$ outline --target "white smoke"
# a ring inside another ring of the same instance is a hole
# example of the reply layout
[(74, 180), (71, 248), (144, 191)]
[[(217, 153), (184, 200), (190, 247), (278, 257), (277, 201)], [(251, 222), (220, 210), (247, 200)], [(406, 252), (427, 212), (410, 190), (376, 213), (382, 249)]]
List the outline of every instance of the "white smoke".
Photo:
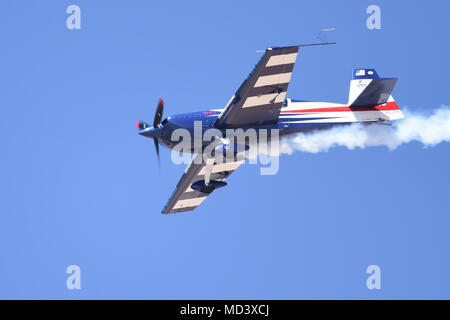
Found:
[(351, 150), (358, 148), (363, 149), (367, 147), (381, 146), (385, 146), (391, 150), (395, 149), (403, 144), (415, 141), (421, 142), (425, 147), (434, 146), (442, 142), (450, 142), (450, 106), (443, 106), (428, 116), (413, 112), (403, 110), (405, 119), (393, 121), (393, 126), (381, 125), (365, 125), (358, 123), (347, 126), (336, 127), (326, 130), (317, 131), (305, 134), (301, 133), (293, 136), (282, 139), (280, 145), (280, 153), (292, 154), (295, 151), (300, 151), (312, 153), (325, 152), (334, 147), (341, 146), (345, 147)]

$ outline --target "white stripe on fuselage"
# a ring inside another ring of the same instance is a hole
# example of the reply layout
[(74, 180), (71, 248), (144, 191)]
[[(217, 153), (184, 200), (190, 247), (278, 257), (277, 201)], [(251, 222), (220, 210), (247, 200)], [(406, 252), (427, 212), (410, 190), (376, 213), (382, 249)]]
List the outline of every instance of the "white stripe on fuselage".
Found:
[[(289, 102), (287, 107), (284, 107), (280, 110), (283, 112), (296, 111), (291, 114), (281, 113), (279, 118), (279, 122), (286, 123), (328, 123), (357, 122), (370, 122), (377, 121), (381, 119), (388, 120), (396, 120), (401, 119), (404, 117), (401, 110), (391, 110), (381, 111), (368, 109), (367, 111), (354, 111), (324, 112), (320, 112), (320, 109), (334, 108), (339, 107), (348, 107), (348, 105), (336, 103), (322, 102)], [(318, 109), (314, 112), (308, 112), (302, 113), (301, 110), (309, 110), (312, 109)], [(305, 120), (309, 118), (322, 118), (324, 119)], [(214, 111), (222, 112), (223, 109), (215, 109)], [(389, 102), (393, 101), (391, 98)]]
[[(348, 107), (347, 105), (335, 103), (317, 102), (290, 102), (287, 107), (281, 108), (282, 112), (296, 111), (291, 114), (281, 113), (279, 119), (280, 122), (287, 123), (328, 123), (357, 122), (368, 122), (379, 121), (380, 119), (389, 120), (395, 120), (403, 118), (403, 113), (399, 110), (390, 110), (384, 111), (374, 110), (369, 108), (363, 111), (341, 111), (331, 112), (333, 111), (320, 112), (320, 109), (336, 108), (343, 107)], [(315, 109), (318, 111), (301, 113), (301, 110), (309, 110), (311, 109)], [(309, 118), (324, 118), (322, 119), (317, 119), (305, 120)], [(290, 118), (294, 121), (289, 121)]]

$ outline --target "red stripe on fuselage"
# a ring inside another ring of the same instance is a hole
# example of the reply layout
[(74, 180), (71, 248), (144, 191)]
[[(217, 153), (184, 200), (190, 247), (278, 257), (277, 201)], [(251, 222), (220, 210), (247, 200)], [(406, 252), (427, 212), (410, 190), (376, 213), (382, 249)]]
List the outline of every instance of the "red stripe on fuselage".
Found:
[(282, 111), (279, 113), (306, 113), (329, 112), (347, 112), (352, 111), (350, 112), (359, 111), (383, 111), (396, 110), (400, 110), (396, 102), (388, 102), (388, 103), (381, 105), (380, 105), (373, 107), (352, 107), (344, 106), (340, 107), (320, 108), (306, 109), (294, 110)]

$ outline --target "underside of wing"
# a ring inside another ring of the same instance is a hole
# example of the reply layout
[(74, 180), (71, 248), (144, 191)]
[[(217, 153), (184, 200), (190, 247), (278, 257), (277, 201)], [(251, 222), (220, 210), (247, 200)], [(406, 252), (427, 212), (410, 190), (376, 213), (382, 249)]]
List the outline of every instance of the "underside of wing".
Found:
[[(179, 182), (172, 196), (162, 211), (163, 214), (191, 211), (201, 204), (211, 193), (206, 193), (193, 189), (192, 185), (196, 182), (205, 180), (206, 164), (202, 159), (200, 163), (201, 155), (197, 154), (191, 161)], [(240, 161), (217, 163), (215, 161), (213, 166), (212, 166), (210, 179), (213, 181), (219, 181), (224, 182), (244, 161)]]
[(248, 77), (242, 84), (220, 115), (215, 124), (216, 128), (231, 128), (276, 123), (278, 119), (283, 102), (284, 101), (295, 63), (298, 54), (299, 46), (268, 48), (265, 53)]

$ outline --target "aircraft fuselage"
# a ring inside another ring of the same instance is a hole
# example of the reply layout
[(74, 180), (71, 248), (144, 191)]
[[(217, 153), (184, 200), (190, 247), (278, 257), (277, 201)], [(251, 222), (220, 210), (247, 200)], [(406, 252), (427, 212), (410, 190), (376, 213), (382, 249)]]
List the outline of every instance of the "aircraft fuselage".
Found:
[[(280, 116), (277, 122), (272, 124), (256, 125), (240, 128), (241, 130), (255, 129), (257, 132), (262, 129), (267, 129), (269, 140), (271, 130), (278, 130), (278, 136), (280, 137), (301, 132), (305, 133), (315, 130), (326, 129), (335, 126), (347, 125), (358, 122), (371, 124), (378, 123), (384, 123), (403, 118), (403, 115), (398, 106), (393, 99), (382, 105), (370, 108), (356, 107), (350, 107), (346, 105), (334, 103), (308, 102), (292, 100), (288, 99), (285, 106), (281, 109)], [(180, 114), (171, 116), (165, 119), (160, 125), (160, 135), (159, 140), (166, 146), (171, 149), (180, 142), (180, 138), (176, 133), (177, 129), (188, 131), (193, 140), (197, 134), (203, 136), (207, 131), (212, 129), (219, 130), (223, 137), (227, 135), (226, 129), (216, 129), (214, 125), (222, 111), (221, 109), (214, 109), (212, 110)], [(203, 141), (203, 146), (207, 145), (212, 141)], [(146, 130), (142, 130), (141, 134), (146, 136)], [(194, 152), (193, 148), (190, 152)]]

